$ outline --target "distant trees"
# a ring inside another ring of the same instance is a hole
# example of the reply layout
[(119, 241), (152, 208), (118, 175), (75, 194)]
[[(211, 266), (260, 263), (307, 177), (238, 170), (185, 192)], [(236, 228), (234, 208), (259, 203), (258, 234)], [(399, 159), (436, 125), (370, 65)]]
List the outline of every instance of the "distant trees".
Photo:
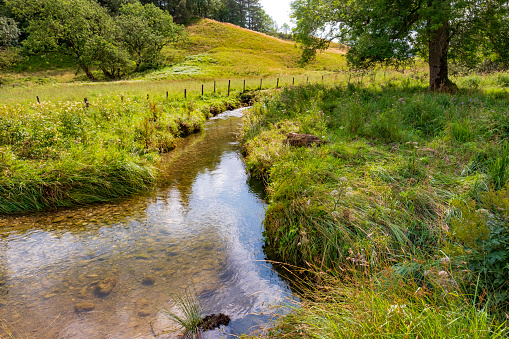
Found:
[(70, 56), (91, 81), (97, 79), (93, 70), (100, 69), (106, 78), (114, 79), (133, 70), (137, 72), (144, 67), (153, 67), (161, 64), (161, 52), (164, 46), (181, 40), (185, 33), (184, 27), (173, 22), (184, 23), (199, 17), (215, 19), (219, 21), (228, 22), (250, 29), (274, 35), (278, 34), (277, 26), (261, 7), (259, 0), (0, 0), (0, 59), (13, 61), (14, 49), (4, 47), (19, 39), (26, 53), (41, 53), (56, 51)]
[(13, 9), (16, 14), (24, 18), (28, 23), (26, 30), (29, 34), (23, 45), (28, 49), (34, 52), (56, 50), (71, 56), (91, 81), (96, 79), (92, 71), (93, 66), (101, 69), (105, 76), (112, 79), (120, 76), (120, 72), (125, 72), (133, 65), (137, 72), (143, 62), (150, 64), (158, 57), (162, 48), (168, 43), (176, 39), (182, 30), (180, 26), (174, 24), (170, 15), (166, 12), (150, 4), (143, 6), (138, 2), (121, 4), (116, 16), (112, 16), (105, 7), (101, 6), (98, 2), (89, 0), (6, 0), (7, 4)]
[[(266, 33), (275, 32), (275, 23), (266, 13), (258, 0), (139, 0), (144, 4), (150, 3), (163, 9), (168, 11), (177, 23), (187, 23), (190, 19), (199, 17), (204, 18), (208, 18), (224, 22), (232, 23), (242, 27)], [(112, 1), (122, 1), (120, 0), (109, 0)]]

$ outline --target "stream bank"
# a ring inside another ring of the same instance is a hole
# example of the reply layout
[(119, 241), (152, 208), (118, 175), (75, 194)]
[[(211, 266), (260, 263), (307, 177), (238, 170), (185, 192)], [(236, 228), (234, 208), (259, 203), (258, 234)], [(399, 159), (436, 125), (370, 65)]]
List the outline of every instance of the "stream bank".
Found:
[(248, 104), (254, 95), (249, 92), (230, 97), (214, 95), (205, 96), (198, 100), (171, 100), (151, 99), (140, 97), (109, 96), (90, 101), (85, 105), (79, 102), (44, 102), (27, 105), (0, 106), (0, 215), (39, 211), (63, 207), (105, 202), (142, 192), (156, 185), (159, 177), (157, 168), (161, 155), (173, 150), (181, 138), (201, 130), (207, 119), (221, 112)]
[(178, 312), (173, 299), (190, 292), (198, 298), (205, 314), (227, 314), (231, 319), (228, 326), (204, 333), (205, 338), (231, 337), (263, 329), (276, 311), (271, 305), (283, 304), (293, 297), (289, 285), (271, 263), (264, 246), (262, 221), (266, 207), (262, 182), (248, 178), (236, 136), (242, 128), (243, 109), (227, 112), (207, 121), (202, 131), (181, 140), (176, 151), (164, 155), (160, 184), (155, 189), (112, 203), (31, 214), (2, 217), (0, 221), (0, 318), (12, 329), (35, 337), (54, 338), (126, 338), (145, 337), (172, 338), (181, 333), (164, 311)]
[[(508, 333), (506, 317), (509, 303), (507, 288), (509, 241), (509, 221), (507, 212), (509, 171), (502, 168), (509, 160), (509, 146), (499, 131), (507, 123), (509, 107), (504, 96), (495, 97), (487, 93), (462, 93), (454, 96), (430, 93), (416, 82), (413, 87), (347, 85), (331, 87), (316, 85), (291, 87), (259, 102), (247, 114), (241, 141), (248, 171), (266, 182), (268, 202), (264, 223), (266, 241), (286, 263), (309, 273), (312, 278), (302, 304), (287, 316), (279, 318), (279, 325), (274, 328), (273, 337), (363, 338), (368, 337), (456, 338), (473, 337), (506, 337)], [(295, 133), (317, 136), (323, 143), (302, 143), (293, 146), (284, 140)]]

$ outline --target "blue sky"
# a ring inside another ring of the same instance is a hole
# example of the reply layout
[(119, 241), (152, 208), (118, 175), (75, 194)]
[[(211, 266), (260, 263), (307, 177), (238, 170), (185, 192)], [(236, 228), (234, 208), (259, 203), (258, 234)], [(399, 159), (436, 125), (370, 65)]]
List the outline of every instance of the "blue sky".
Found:
[(259, 0), (264, 9), (267, 14), (272, 17), (272, 19), (276, 21), (279, 26), (283, 25), (286, 21), (290, 26), (290, 2), (293, 0)]

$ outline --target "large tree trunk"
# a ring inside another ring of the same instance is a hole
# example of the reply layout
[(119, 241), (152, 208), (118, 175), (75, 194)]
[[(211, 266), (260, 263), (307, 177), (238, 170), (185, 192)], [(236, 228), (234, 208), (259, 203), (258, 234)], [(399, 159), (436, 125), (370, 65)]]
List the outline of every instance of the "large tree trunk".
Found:
[(81, 67), (87, 76), (90, 81), (96, 81), (96, 79), (95, 77), (88, 66), (86, 65), (81, 65)]
[(110, 71), (104, 67), (100, 67), (105, 77), (106, 77), (111, 80), (115, 80), (115, 71)]
[(454, 92), (457, 90), (457, 86), (448, 78), (448, 48), (449, 50), (448, 22), (432, 33), (431, 34), (429, 44), (429, 58), (430, 80), (430, 84), (429, 91), (450, 92)]

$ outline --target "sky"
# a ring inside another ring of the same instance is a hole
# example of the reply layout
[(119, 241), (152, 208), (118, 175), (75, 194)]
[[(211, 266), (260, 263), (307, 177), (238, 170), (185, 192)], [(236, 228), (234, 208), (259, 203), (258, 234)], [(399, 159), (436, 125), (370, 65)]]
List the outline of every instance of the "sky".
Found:
[(286, 23), (292, 26), (290, 20), (290, 2), (293, 0), (260, 0), (261, 5), (265, 11), (270, 17), (277, 22), (278, 26), (280, 26)]

